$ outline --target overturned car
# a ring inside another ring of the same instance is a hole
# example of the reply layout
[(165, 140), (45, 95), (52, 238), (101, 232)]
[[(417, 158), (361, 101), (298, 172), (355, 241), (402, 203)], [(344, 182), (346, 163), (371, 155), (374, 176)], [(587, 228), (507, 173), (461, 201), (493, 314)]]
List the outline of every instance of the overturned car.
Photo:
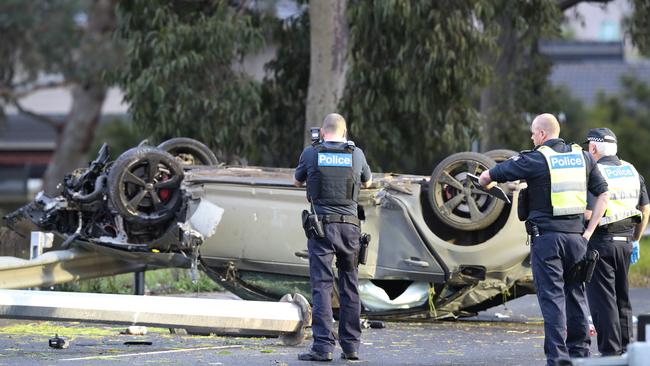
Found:
[[(155, 147), (142, 144), (110, 161), (107, 147), (103, 147), (88, 168), (78, 170), (65, 177), (59, 197), (47, 197), (41, 194), (31, 203), (4, 218), (9, 226), (24, 234), (32, 230), (52, 232), (58, 237), (56, 249), (71, 247), (93, 250), (128, 261), (145, 263), (148, 268), (175, 266), (199, 268), (226, 288), (245, 299), (276, 300), (287, 292), (300, 292), (309, 298), (308, 265), (305, 239), (300, 220), (300, 212), (308, 207), (303, 188), (293, 187), (293, 169), (225, 166), (220, 165), (212, 152), (199, 141), (178, 137)], [(441, 161), (430, 176), (374, 173), (372, 187), (361, 190), (359, 202), (363, 231), (371, 234), (367, 263), (359, 267), (360, 291), (364, 312), (376, 317), (426, 316), (439, 318), (465, 316), (533, 291), (526, 232), (515, 211), (519, 189), (526, 183), (512, 182), (501, 185), (512, 203), (499, 200), (475, 188), (467, 177), (467, 173), (478, 174), (515, 153), (507, 150), (497, 150), (484, 154), (465, 152), (454, 154)]]

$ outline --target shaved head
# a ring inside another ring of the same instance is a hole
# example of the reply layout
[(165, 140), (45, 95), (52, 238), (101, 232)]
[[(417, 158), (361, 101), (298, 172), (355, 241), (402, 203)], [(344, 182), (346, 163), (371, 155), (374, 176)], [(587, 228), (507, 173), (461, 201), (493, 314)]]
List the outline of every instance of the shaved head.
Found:
[(537, 116), (533, 121), (531, 125), (531, 138), (535, 146), (539, 146), (548, 140), (558, 138), (560, 133), (560, 127), (559, 123), (553, 114), (545, 113)]
[(323, 128), (324, 133), (336, 134), (340, 134), (346, 130), (346, 122), (344, 118), (340, 115), (336, 113), (331, 113), (326, 116), (323, 121), (322, 130)]
[(543, 130), (551, 138), (558, 138), (560, 133), (560, 127), (559, 123), (554, 115), (548, 113), (544, 113), (537, 116), (533, 121), (533, 125), (536, 125), (538, 129)]

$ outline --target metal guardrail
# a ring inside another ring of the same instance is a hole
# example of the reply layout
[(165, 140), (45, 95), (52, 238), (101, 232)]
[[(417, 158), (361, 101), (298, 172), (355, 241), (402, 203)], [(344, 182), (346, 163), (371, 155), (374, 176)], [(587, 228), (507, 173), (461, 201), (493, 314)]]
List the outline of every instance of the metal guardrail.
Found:
[(143, 264), (131, 261), (124, 261), (114, 256), (105, 255), (100, 252), (92, 252), (76, 249), (47, 252), (31, 260), (26, 260), (14, 257), (0, 257), (0, 288), (9, 289), (27, 288), (41, 286), (48, 286), (86, 278), (100, 277), (143, 270), (147, 266)]

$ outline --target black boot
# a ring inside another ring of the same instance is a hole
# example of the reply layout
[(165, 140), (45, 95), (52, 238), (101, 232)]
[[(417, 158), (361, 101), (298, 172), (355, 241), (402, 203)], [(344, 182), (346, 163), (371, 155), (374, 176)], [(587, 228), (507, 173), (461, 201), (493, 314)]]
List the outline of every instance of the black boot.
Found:
[(298, 355), (298, 359), (302, 361), (332, 361), (333, 357), (332, 353), (330, 352), (326, 352), (322, 353), (311, 350), (307, 353), (303, 353)]
[(341, 357), (342, 359), (351, 360), (359, 360), (359, 356), (358, 352), (354, 351), (352, 352), (343, 352), (341, 353)]

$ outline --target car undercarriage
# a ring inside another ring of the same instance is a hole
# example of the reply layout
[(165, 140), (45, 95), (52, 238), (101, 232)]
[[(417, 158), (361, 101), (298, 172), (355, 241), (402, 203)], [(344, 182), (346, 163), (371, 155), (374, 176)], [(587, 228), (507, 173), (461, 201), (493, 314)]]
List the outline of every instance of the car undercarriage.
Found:
[[(154, 147), (144, 143), (127, 151), (111, 162), (108, 146), (103, 146), (87, 168), (78, 169), (66, 176), (56, 197), (39, 194), (34, 201), (4, 218), (7, 225), (25, 237), (34, 231), (55, 233), (54, 250), (101, 248), (105, 254), (134, 262), (143, 261), (150, 268), (177, 266), (202, 270), (229, 290), (245, 299), (276, 300), (286, 293), (301, 293), (310, 299), (306, 242), (300, 221), (300, 212), (307, 207), (304, 189), (293, 187), (293, 169), (221, 165), (206, 146), (192, 139), (176, 138)], [(519, 190), (525, 186), (525, 182), (510, 182), (500, 185), (513, 203), (506, 203), (476, 189), (467, 177), (467, 173), (478, 174), (515, 153), (507, 150), (497, 150), (484, 154), (464, 152), (451, 155), (436, 166), (431, 176), (374, 173), (372, 187), (361, 190), (359, 201), (362, 230), (372, 235), (367, 264), (359, 266), (360, 292), (364, 311), (371, 317), (393, 318), (416, 317), (444, 318), (472, 315), (478, 311), (534, 291), (530, 267), (526, 232), (515, 212)], [(78, 278), (93, 276), (91, 270)]]

